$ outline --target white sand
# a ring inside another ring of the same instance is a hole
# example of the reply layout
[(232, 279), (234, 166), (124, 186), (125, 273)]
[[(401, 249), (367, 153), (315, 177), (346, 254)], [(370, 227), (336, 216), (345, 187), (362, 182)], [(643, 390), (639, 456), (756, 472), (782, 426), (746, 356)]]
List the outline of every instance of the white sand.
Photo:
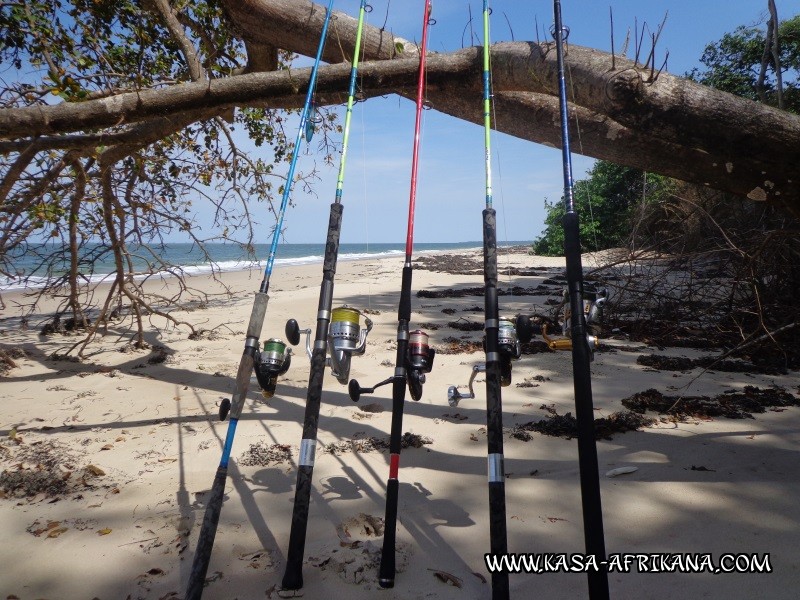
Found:
[[(194, 340), (155, 317), (148, 325), (148, 342), (165, 347), (167, 362), (149, 365), (150, 352), (119, 353), (129, 335), (113, 329), (93, 343), (85, 362), (51, 361), (46, 356), (76, 339), (37, 335), (44, 315), (31, 317), (27, 330), (19, 326), (18, 294), (6, 294), (0, 339), (2, 348), (23, 347), (31, 354), (0, 380), (0, 455), (3, 470), (36, 469), (35, 459), (22, 463), (19, 452), (56, 445), (73, 471), (66, 481), (86, 480), (82, 489), (59, 497), (0, 498), (0, 597), (63, 599), (182, 598), (204, 512), (203, 492), (210, 489), (228, 425), (216, 417), (220, 400), (231, 395), (252, 301), (261, 273), (224, 274), (238, 299), (179, 314), (202, 329), (217, 327), (215, 339)], [(796, 598), (800, 584), (800, 460), (800, 410), (793, 408), (739, 421), (722, 419), (660, 426), (598, 443), (600, 473), (622, 466), (637, 466), (637, 472), (601, 480), (606, 546), (609, 553), (687, 552), (692, 553), (769, 553), (773, 574), (611, 573), (611, 598)], [(491, 592), (483, 556), (489, 547), (484, 385), (478, 377), (477, 398), (452, 409), (446, 403), (447, 386), (467, 383), (471, 367), (483, 354), (438, 355), (420, 402), (406, 401), (403, 430), (433, 438), (432, 444), (402, 452), (398, 538), (404, 567), (392, 591), (378, 591), (375, 569), (364, 567), (364, 548), (380, 548), (381, 537), (360, 534), (371, 542), (353, 550), (340, 546), (336, 528), (343, 523), (356, 539), (363, 514), (383, 518), (388, 453), (317, 453), (304, 568), (305, 598), (490, 598)], [(287, 547), (310, 361), (298, 346), (291, 370), (281, 379), (273, 399), (262, 399), (254, 379), (237, 433), (221, 519), (204, 599), (277, 597)], [(576, 441), (534, 434), (530, 442), (504, 437), (509, 548), (513, 552), (580, 552), (584, 551)], [(378, 310), (365, 357), (354, 357), (351, 376), (369, 386), (389, 376), (393, 369), (401, 259), (339, 263), (334, 303)], [(527, 355), (514, 365), (514, 384), (503, 389), (504, 427), (544, 418), (543, 404), (554, 404), (560, 415), (574, 410), (569, 353)], [(623, 409), (619, 399), (649, 388), (676, 395), (698, 372), (657, 372), (635, 364), (638, 354), (658, 351), (640, 344), (642, 352), (598, 352), (592, 368), (595, 407), (598, 417)], [(391, 385), (355, 405), (340, 384), (326, 372), (318, 439), (323, 445), (365, 436), (388, 437), (391, 417)], [(282, 337), (285, 320), (294, 316), (303, 327), (315, 327), (321, 265), (275, 269), (263, 338)], [(424, 300), (414, 297), (412, 322), (443, 325), (430, 333), (434, 347), (445, 337), (468, 335), (445, 326), (460, 317), (482, 323), (483, 314), (461, 311), (484, 303), (482, 297)], [(585, 574), (512, 574), (512, 598), (588, 598)], [(689, 393), (717, 394), (726, 389), (777, 384), (797, 393), (798, 375), (774, 376), (709, 372), (693, 383)], [(256, 443), (291, 445), (291, 462), (244, 467), (237, 462)], [(414, 290), (482, 285), (482, 277), (414, 271)], [(513, 315), (545, 297), (501, 298), (501, 313)], [(508, 260), (529, 266), (563, 266), (563, 260), (516, 255)], [(536, 286), (543, 277), (502, 277), (501, 285)], [(437, 580), (436, 569), (461, 579), (461, 589)], [(547, 378), (532, 388), (514, 385), (539, 374)], [(384, 412), (363, 412), (359, 405), (382, 404)], [(86, 475), (85, 466), (92, 464), (105, 475)], [(668, 354), (696, 356), (694, 351), (667, 349)], [(449, 317), (441, 311), (450, 306), (459, 312)], [(212, 287), (206, 279), (194, 278), (196, 285)]]

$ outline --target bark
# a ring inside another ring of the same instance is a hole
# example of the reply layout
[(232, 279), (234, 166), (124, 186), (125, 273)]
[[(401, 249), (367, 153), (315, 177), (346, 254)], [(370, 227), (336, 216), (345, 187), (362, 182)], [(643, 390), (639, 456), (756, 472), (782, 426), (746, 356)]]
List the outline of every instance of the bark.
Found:
[[(576, 95), (570, 113), (578, 116), (581, 128), (572, 127), (573, 147), (583, 154), (709, 186), (757, 200), (780, 204), (800, 216), (800, 117), (663, 73), (652, 82), (650, 71), (641, 71), (630, 61), (598, 51), (571, 45), (566, 59)], [(187, 111), (220, 111), (239, 106), (265, 105), (276, 109), (302, 106), (310, 69), (241, 74), (223, 79), (177, 85), (167, 89), (143, 91), (79, 103), (0, 110), (0, 144), (39, 143), (36, 136), (54, 136), (80, 131), (90, 136), (103, 127), (115, 136), (121, 125), (159, 120), (182, 121)], [(556, 63), (553, 45), (528, 42), (513, 42), (493, 45), (493, 83), (497, 109), (497, 129), (539, 143), (560, 147)], [(314, 55), (325, 9), (306, 0), (224, 0), (226, 12), (248, 43), (274, 45), (290, 51)], [(437, 110), (476, 123), (482, 123), (480, 48), (468, 48), (451, 53), (431, 55), (428, 59), (427, 95)], [(360, 63), (360, 84), (366, 95), (402, 93), (415, 85), (418, 65), (415, 46), (378, 28), (366, 26), (364, 34), (366, 62)], [(339, 13), (333, 21), (324, 56), (329, 63), (351, 59), (357, 20)], [(324, 65), (318, 74), (318, 103), (323, 104), (342, 103), (349, 78), (350, 64)]]

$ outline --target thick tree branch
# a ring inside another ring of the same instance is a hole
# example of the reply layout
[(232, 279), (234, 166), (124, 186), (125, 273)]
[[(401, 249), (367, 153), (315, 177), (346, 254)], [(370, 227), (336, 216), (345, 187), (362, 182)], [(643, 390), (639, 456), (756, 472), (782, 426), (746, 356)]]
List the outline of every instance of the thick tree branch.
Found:
[[(713, 187), (761, 201), (771, 201), (800, 213), (800, 117), (663, 73), (652, 83), (629, 61), (594, 50), (571, 46), (567, 58), (576, 98), (571, 110), (583, 124), (578, 150), (587, 155)], [(48, 136), (77, 131), (89, 131), (162, 118), (184, 123), (186, 113), (216, 112), (238, 106), (297, 107), (302, 104), (310, 69), (245, 74), (217, 80), (182, 84), (159, 90), (148, 90), (80, 103), (0, 110), (0, 139), (37, 142), (27, 136)], [(549, 44), (518, 42), (493, 45), (493, 80), (499, 130), (535, 142), (559, 146), (555, 53)], [(277, 45), (291, 51), (309, 52), (307, 45), (316, 45), (324, 9), (304, 0), (253, 0), (225, 3), (227, 12), (249, 43)], [(453, 53), (432, 55), (428, 59), (428, 94), (437, 110), (480, 124), (481, 59), (478, 48), (467, 48)], [(416, 83), (418, 62), (414, 57), (361, 62), (360, 83), (365, 95), (401, 93)], [(321, 104), (342, 103), (349, 76), (349, 64), (323, 66), (319, 72), (317, 101)], [(345, 60), (355, 36), (355, 19), (339, 14), (326, 50), (327, 60)], [(364, 33), (367, 59), (396, 57), (395, 39), (386, 32), (369, 26)], [(407, 43), (399, 57), (411, 55), (416, 49)]]

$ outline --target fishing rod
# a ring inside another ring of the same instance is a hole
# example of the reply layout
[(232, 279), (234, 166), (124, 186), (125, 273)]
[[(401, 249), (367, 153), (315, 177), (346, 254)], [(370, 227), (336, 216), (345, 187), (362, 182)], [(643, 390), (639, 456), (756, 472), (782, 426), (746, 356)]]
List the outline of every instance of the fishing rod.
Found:
[(564, 187), (565, 213), (562, 222), (565, 239), (565, 252), (570, 311), (570, 323), (572, 347), (573, 375), (578, 436), (579, 467), (586, 553), (594, 556), (599, 566), (597, 570), (590, 569), (587, 574), (590, 600), (605, 600), (609, 598), (608, 573), (604, 566), (606, 558), (602, 514), (599, 474), (594, 424), (590, 366), (592, 355), (584, 311), (584, 291), (579, 230), (579, 219), (574, 201), (571, 157), (569, 141), (568, 113), (564, 63), (564, 41), (569, 32), (563, 27), (560, 0), (554, 0), (554, 27), (552, 32), (555, 39), (557, 59)]
[(223, 422), (230, 412), (230, 418), (221, 458), (208, 499), (187, 588), (186, 600), (197, 600), (201, 598), (221, 512), (230, 456), (237, 426), (247, 394), (251, 376), (254, 370), (264, 397), (271, 397), (274, 393), (278, 377), (288, 370), (291, 360), (291, 350), (280, 339), (270, 338), (264, 344), (263, 351), (259, 351), (259, 341), (269, 299), (269, 284), (283, 221), (291, 190), (302, 138), (306, 131), (319, 66), (326, 39), (333, 3), (329, 0), (316, 57), (311, 73), (307, 92), (281, 202), (269, 255), (263, 278), (255, 297), (247, 329), (244, 351), (237, 371), (234, 396), (221, 402), (219, 416)]
[(393, 588), (395, 576), (395, 550), (397, 511), (399, 491), (398, 473), (402, 434), (402, 424), (406, 384), (413, 400), (420, 400), (427, 373), (432, 369), (435, 352), (428, 344), (429, 336), (423, 330), (408, 331), (411, 317), (411, 303), (413, 234), (420, 138), (421, 115), (424, 103), (424, 94), (426, 55), (429, 26), (435, 22), (431, 17), (431, 0), (425, 0), (422, 39), (420, 50), (419, 73), (416, 101), (416, 112), (405, 258), (402, 274), (401, 292), (398, 311), (397, 348), (394, 375), (369, 388), (362, 388), (354, 378), (349, 384), (349, 395), (353, 401), (358, 401), (360, 395), (373, 393), (376, 388), (389, 383), (393, 384), (393, 396), (390, 442), (390, 468), (387, 490), (385, 514), (384, 538), (379, 571), (379, 585), (384, 588)]
[[(473, 383), (478, 372), (484, 372), (486, 383), (489, 503), (490, 517), (490, 552), (496, 556), (507, 555), (507, 537), (501, 389), (511, 383), (511, 361), (521, 357), (521, 345), (518, 339), (514, 323), (509, 319), (499, 317), (498, 294), (497, 286), (498, 280), (496, 222), (496, 212), (493, 207), (491, 167), (491, 94), (490, 69), (489, 0), (483, 0), (483, 97), (485, 164), (485, 208), (483, 214), (485, 305), (485, 332), (484, 339), (485, 363), (473, 366), (468, 395), (460, 393), (455, 385), (448, 389), (448, 401), (451, 406), (456, 406), (462, 398), (475, 398)], [(492, 572), (492, 599), (497, 600), (507, 600), (509, 596), (509, 580), (507, 571)]]
[[(343, 212), (342, 193), (352, 111), (355, 100), (358, 65), (365, 14), (372, 11), (366, 0), (361, 0), (354, 52), (351, 69), (341, 155), (334, 201), (331, 205), (318, 308), (316, 333), (313, 351), (310, 346), (310, 329), (306, 330), (306, 350), (311, 362), (306, 405), (286, 566), (281, 586), (285, 590), (300, 590), (303, 586), (302, 565), (306, 538), (312, 480), (323, 382), (326, 366), (330, 366), (333, 374), (341, 383), (346, 384), (349, 377), (351, 355), (364, 353), (368, 334), (372, 327), (372, 321), (365, 316), (367, 328), (360, 331), (360, 311), (344, 306), (331, 310)], [(290, 319), (286, 325), (286, 335), (292, 346), (300, 342), (300, 330), (296, 319)], [(325, 358), (330, 348), (330, 357)]]

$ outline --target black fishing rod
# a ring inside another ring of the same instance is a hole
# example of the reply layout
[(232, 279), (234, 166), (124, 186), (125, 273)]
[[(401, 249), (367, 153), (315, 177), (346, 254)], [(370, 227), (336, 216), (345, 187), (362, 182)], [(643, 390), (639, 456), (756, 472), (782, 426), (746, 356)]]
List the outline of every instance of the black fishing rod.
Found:
[[(281, 586), (285, 590), (300, 590), (303, 586), (302, 565), (306, 538), (312, 480), (323, 382), (326, 365), (330, 365), (333, 375), (345, 385), (349, 377), (351, 355), (364, 353), (368, 334), (372, 327), (372, 321), (365, 315), (366, 329), (360, 330), (360, 311), (344, 306), (331, 310), (343, 210), (342, 199), (344, 175), (352, 111), (355, 100), (359, 57), (365, 13), (371, 10), (366, 0), (361, 0), (357, 32), (350, 77), (349, 90), (343, 134), (343, 145), (337, 181), (335, 200), (331, 205), (318, 308), (316, 333), (313, 350), (310, 345), (311, 328), (306, 330), (306, 348), (311, 364), (293, 510), (286, 567)], [(291, 318), (286, 325), (286, 336), (294, 346), (300, 341), (300, 331), (297, 321)], [(330, 349), (330, 357), (325, 358)]]
[(208, 499), (186, 592), (185, 600), (196, 600), (201, 599), (221, 512), (230, 456), (237, 426), (246, 398), (251, 377), (254, 370), (264, 397), (271, 397), (274, 393), (278, 377), (288, 370), (291, 360), (291, 352), (281, 340), (274, 338), (265, 341), (263, 351), (259, 349), (259, 341), (269, 299), (269, 284), (285, 213), (292, 187), (295, 169), (303, 135), (307, 136), (306, 127), (309, 117), (318, 70), (326, 38), (333, 4), (330, 0), (326, 13), (317, 53), (310, 78), (297, 136), (288, 172), (266, 268), (259, 290), (256, 294), (247, 329), (244, 351), (238, 368), (233, 397), (221, 403), (219, 416), (222, 421), (231, 413), (221, 458)]
[(424, 102), (425, 73), (428, 27), (434, 22), (431, 18), (431, 0), (425, 0), (422, 40), (420, 50), (419, 74), (416, 101), (416, 114), (406, 246), (398, 314), (397, 349), (394, 375), (369, 388), (362, 388), (356, 380), (350, 380), (349, 393), (352, 401), (358, 401), (361, 394), (373, 393), (376, 388), (389, 383), (393, 384), (393, 396), (390, 442), (390, 471), (387, 486), (383, 545), (379, 570), (379, 585), (384, 588), (394, 587), (395, 571), (395, 551), (397, 512), (399, 493), (398, 474), (402, 435), (402, 424), (406, 384), (413, 400), (420, 400), (426, 375), (432, 369), (435, 351), (429, 347), (427, 333), (421, 330), (410, 332), (412, 272), (413, 234), (419, 151), (421, 118)]
[[(490, 513), (490, 553), (498, 557), (507, 553), (507, 537), (501, 389), (511, 383), (511, 361), (521, 358), (521, 348), (514, 323), (509, 319), (499, 317), (496, 213), (493, 208), (491, 166), (491, 81), (489, 20), (490, 10), (488, 0), (484, 0), (483, 13), (484, 40), (483, 47), (483, 94), (486, 196), (483, 217), (485, 303), (485, 334), (484, 339), (485, 363), (474, 366), (469, 382), (469, 394), (460, 393), (455, 385), (448, 389), (448, 399), (451, 406), (456, 406), (462, 398), (475, 398), (473, 383), (477, 374), (484, 371), (486, 382), (489, 505)], [(497, 571), (491, 573), (492, 585), (492, 599), (497, 600), (507, 600), (509, 596), (509, 580), (507, 571)]]
[(597, 451), (595, 435), (590, 368), (592, 355), (584, 311), (584, 290), (579, 229), (579, 219), (574, 201), (571, 156), (569, 144), (568, 112), (564, 63), (564, 41), (568, 31), (563, 27), (560, 0), (554, 0), (554, 34), (557, 58), (564, 186), (565, 215), (562, 222), (565, 239), (565, 252), (570, 312), (574, 388), (578, 437), (579, 465), (586, 554), (594, 556), (599, 570), (588, 570), (589, 596), (591, 600), (604, 600), (609, 598), (608, 575), (604, 564), (606, 560)]

